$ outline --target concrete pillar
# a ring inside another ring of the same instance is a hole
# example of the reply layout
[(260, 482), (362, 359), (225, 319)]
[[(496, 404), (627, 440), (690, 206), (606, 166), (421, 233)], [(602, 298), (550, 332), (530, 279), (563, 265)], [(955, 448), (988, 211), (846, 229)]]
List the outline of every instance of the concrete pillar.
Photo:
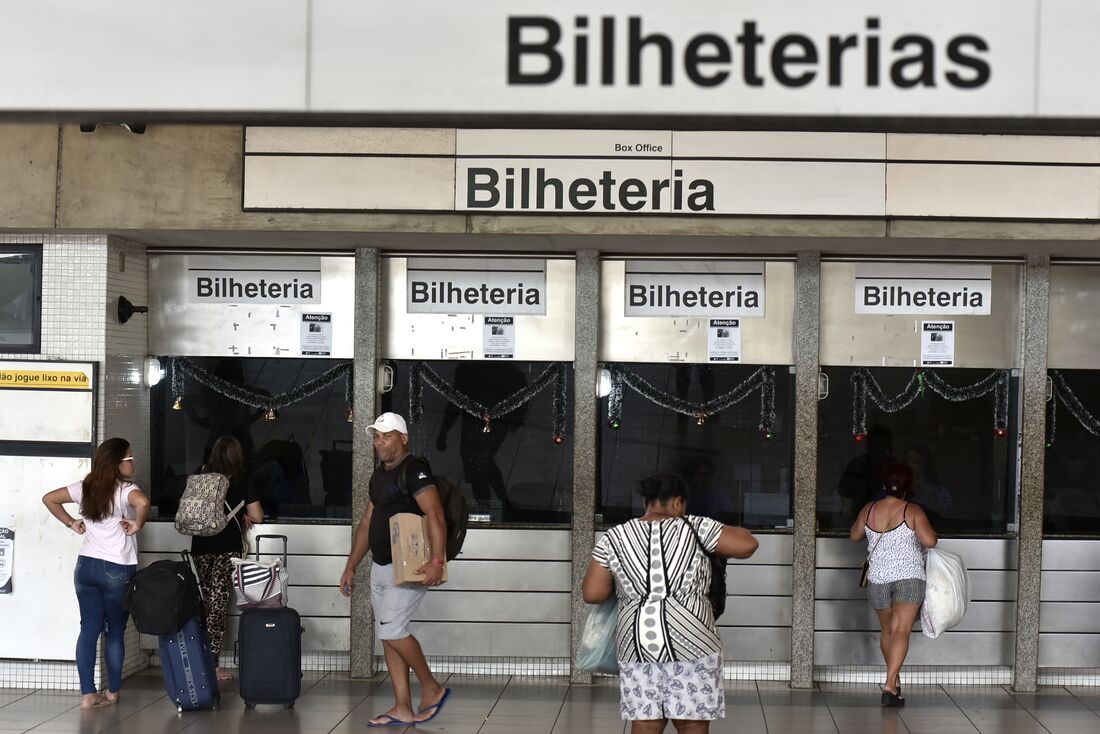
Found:
[[(352, 504), (352, 534), (364, 512), (369, 498), (369, 480), (375, 464), (373, 445), (364, 428), (373, 421), (378, 408), (377, 373), (380, 323), (381, 261), (378, 250), (373, 248), (357, 248), (355, 258), (354, 393), (353, 408), (355, 421), (353, 433)], [(373, 613), (370, 602), (370, 554), (358, 568), (356, 587), (351, 599), (350, 671), (351, 677), (367, 677), (375, 674)]]
[(1037, 685), (1044, 493), (1044, 477), (1046, 426), (1047, 360), (1050, 261), (1049, 255), (1028, 255), (1025, 273), (1022, 432), (1022, 464), (1018, 548), (1018, 572), (1016, 614), (1016, 629), (1013, 686), (1016, 691), (1034, 691)]
[[(572, 559), (571, 662), (575, 658), (587, 611), (581, 592), (581, 584), (588, 566), (594, 544), (594, 519), (599, 460), (599, 408), (595, 388), (597, 366), (600, 292), (600, 262), (598, 252), (587, 250), (576, 253), (576, 329), (575, 336), (573, 448), (574, 461), (573, 472)], [(591, 683), (591, 674), (572, 671), (571, 681), (575, 683)]]
[(791, 688), (813, 688), (815, 609), (816, 539), (819, 340), (820, 316), (820, 254), (815, 252), (798, 253), (796, 265), (796, 309), (794, 325), (795, 359), (796, 366), (794, 436), (794, 524), (792, 581)]

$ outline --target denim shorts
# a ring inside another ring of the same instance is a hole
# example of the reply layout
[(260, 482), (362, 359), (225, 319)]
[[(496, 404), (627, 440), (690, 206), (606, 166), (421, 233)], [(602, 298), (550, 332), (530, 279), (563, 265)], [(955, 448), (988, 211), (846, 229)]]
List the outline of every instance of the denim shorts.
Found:
[(923, 579), (909, 578), (885, 583), (869, 583), (867, 587), (868, 597), (874, 609), (880, 610), (889, 608), (895, 603), (903, 603), (920, 605), (924, 601), (926, 583)]

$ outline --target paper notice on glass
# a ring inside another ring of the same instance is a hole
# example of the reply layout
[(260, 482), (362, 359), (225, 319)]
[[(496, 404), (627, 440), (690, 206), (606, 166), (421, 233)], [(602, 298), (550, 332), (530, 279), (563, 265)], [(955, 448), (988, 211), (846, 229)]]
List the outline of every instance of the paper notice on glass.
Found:
[(483, 330), (483, 355), (485, 359), (514, 359), (515, 347), (515, 325), (513, 316), (485, 316)]
[(921, 358), (920, 367), (953, 367), (955, 350), (954, 321), (939, 321), (935, 322), (923, 321), (921, 332)]
[(14, 548), (14, 530), (7, 528), (0, 528), (0, 594), (11, 594), (13, 590), (12, 579), (13, 574), (12, 572)]
[(708, 333), (708, 361), (713, 362), (741, 362), (741, 348), (740, 319), (710, 319)]
[(332, 351), (332, 314), (303, 313), (301, 327), (301, 355), (306, 356), (330, 356)]

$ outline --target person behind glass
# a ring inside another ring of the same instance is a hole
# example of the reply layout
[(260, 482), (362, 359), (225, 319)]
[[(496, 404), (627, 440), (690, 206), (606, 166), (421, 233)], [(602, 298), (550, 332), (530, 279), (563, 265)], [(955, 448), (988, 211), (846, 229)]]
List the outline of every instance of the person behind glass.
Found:
[[(243, 448), (238, 440), (231, 436), (222, 436), (213, 444), (203, 471), (224, 474), (230, 481), (225, 500), (231, 509), (243, 501), (245, 505), (220, 533), (212, 536), (192, 536), (191, 552), (203, 596), (206, 627), (210, 650), (216, 666), (219, 661), (225, 630), (226, 616), (232, 585), (233, 557), (241, 557), (243, 549), (243, 534), (254, 524), (263, 522), (263, 511), (258, 492), (246, 474)], [(217, 680), (229, 680), (233, 676), (218, 665)]]
[(912, 494), (912, 472), (908, 465), (893, 462), (886, 467), (883, 480), (884, 498), (865, 504), (850, 530), (850, 539), (855, 542), (866, 540), (869, 557), (867, 594), (880, 622), (880, 647), (887, 669), (885, 682), (881, 689), (882, 706), (904, 706), (901, 690), (900, 672), (909, 648), (910, 633), (925, 595), (925, 549), (936, 546), (937, 536), (923, 509), (909, 501)]
[(620, 707), (622, 719), (632, 721), (631, 734), (655, 734), (663, 731), (670, 718), (679, 734), (699, 734), (709, 731), (710, 721), (725, 716), (721, 653), (722, 645), (707, 594), (711, 579), (711, 565), (704, 551), (724, 557), (748, 558), (757, 550), (758, 542), (746, 529), (724, 525), (712, 519), (686, 514), (689, 490), (683, 479), (672, 474), (657, 474), (640, 483), (646, 513), (610, 529), (595, 547), (582, 587), (584, 601), (598, 604), (618, 594), (617, 658), (620, 669)]
[[(123, 608), (124, 589), (136, 572), (138, 556), (134, 536), (143, 526), (149, 513), (150, 501), (131, 480), (134, 474), (134, 458), (129, 442), (121, 438), (112, 438), (103, 442), (95, 452), (90, 473), (81, 481), (51, 491), (43, 496), (43, 502), (53, 516), (84, 539), (76, 561), (74, 581), (81, 617), (76, 649), (76, 661), (82, 696), (80, 707), (85, 709), (118, 702), (125, 651), (124, 634), (129, 612)], [(108, 680), (105, 696), (98, 695), (95, 677), (97, 644), (101, 633), (105, 634), (104, 654)], [(78, 517), (72, 517), (63, 505), (68, 503), (77, 503), (79, 511)]]
[[(369, 550), (373, 556), (370, 577), (371, 602), (375, 617), (377, 638), (381, 639), (395, 699), (395, 706), (368, 722), (368, 726), (389, 726), (427, 722), (439, 713), (451, 693), (433, 675), (418, 641), (408, 629), (412, 618), (430, 587), (438, 586), (442, 581), (446, 544), (446, 529), (442, 501), (427, 463), (422, 459), (409, 457), (407, 424), (402, 416), (386, 411), (365, 429), (372, 438), (376, 455), (380, 462), (369, 480), (369, 500), (363, 516), (353, 533), (352, 548), (339, 582), (342, 594), (349, 597), (354, 590), (356, 569)], [(431, 558), (415, 571), (425, 579), (419, 584), (395, 585), (389, 521), (395, 514), (409, 512), (425, 516)], [(419, 707), (414, 710), (411, 703), (410, 668), (422, 684)], [(404, 472), (403, 488), (397, 472)]]

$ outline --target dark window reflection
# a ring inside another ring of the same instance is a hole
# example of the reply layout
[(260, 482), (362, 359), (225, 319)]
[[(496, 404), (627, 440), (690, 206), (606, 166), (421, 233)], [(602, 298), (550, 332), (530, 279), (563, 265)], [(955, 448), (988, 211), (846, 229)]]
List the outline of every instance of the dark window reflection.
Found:
[[(484, 522), (569, 524), (572, 510), (573, 464), (572, 416), (572, 370), (568, 371), (565, 441), (554, 444), (553, 384), (511, 413), (491, 421), (488, 432), (484, 421), (458, 408), (425, 383), (422, 391), (423, 416), (417, 423), (409, 423), (411, 449), (414, 453), (427, 457), (436, 476), (443, 476), (465, 493), (470, 512)], [(427, 363), (451, 386), (481, 404), (489, 407), (534, 383), (548, 366), (545, 362), (439, 361)], [(394, 361), (395, 388), (381, 397), (382, 409), (409, 416), (409, 375), (412, 361)]]
[[(1004, 534), (1014, 515), (1016, 476), (1016, 378), (1011, 378), (1008, 435), (995, 437), (993, 421), (994, 395), (967, 401), (949, 402), (928, 389), (907, 408), (889, 415), (867, 400), (867, 437), (859, 444), (853, 437), (852, 368), (827, 367), (823, 371), (829, 376), (830, 395), (819, 403), (819, 464), (818, 522), (821, 531), (847, 531), (862, 505), (880, 496), (882, 474), (888, 462), (905, 461), (913, 470), (914, 500), (925, 509), (937, 532), (951, 534)], [(913, 368), (875, 368), (870, 371), (888, 396), (897, 395), (912, 377)], [(938, 372), (950, 384), (960, 388), (988, 376), (990, 369), (951, 369)]]
[[(790, 433), (793, 377), (785, 367), (776, 368), (776, 423), (773, 438), (766, 441), (759, 431), (761, 402), (759, 390), (699, 426), (695, 418), (680, 415), (653, 403), (626, 387), (624, 393), (621, 426), (615, 431), (608, 426), (607, 399), (601, 400), (601, 483), (598, 509), (607, 525), (618, 523), (643, 513), (637, 482), (652, 473), (663, 472), (683, 475), (691, 489), (689, 512), (753, 528), (786, 527), (791, 514), (792, 453), (793, 439)], [(759, 367), (747, 365), (669, 364), (631, 364), (631, 369), (661, 390), (697, 403), (727, 392), (748, 378)]]
[[(1100, 438), (1089, 433), (1063, 404), (1057, 404), (1055, 439), (1046, 452), (1044, 526), (1046, 534), (1100, 536)], [(1067, 384), (1086, 409), (1094, 413), (1100, 413), (1100, 372), (1088, 370), (1059, 370)]]
[(41, 246), (15, 247), (7, 246), (0, 249), (0, 352), (38, 352), (40, 347), (41, 279)]
[[(267, 420), (263, 411), (248, 407), (188, 379), (181, 410), (172, 410), (173, 397), (166, 381), (153, 388), (152, 401), (153, 453), (152, 498), (161, 518), (174, 516), (188, 474), (199, 471), (216, 439), (225, 435), (236, 437), (244, 449), (251, 478), (260, 493), (264, 512), (270, 518), (349, 518), (351, 506), (351, 443), (353, 424), (348, 423), (343, 379), (298, 403), (279, 410), (277, 420)], [(228, 358), (193, 358), (197, 365), (229, 382), (268, 394), (279, 394), (317, 377), (340, 362), (327, 360)]]

